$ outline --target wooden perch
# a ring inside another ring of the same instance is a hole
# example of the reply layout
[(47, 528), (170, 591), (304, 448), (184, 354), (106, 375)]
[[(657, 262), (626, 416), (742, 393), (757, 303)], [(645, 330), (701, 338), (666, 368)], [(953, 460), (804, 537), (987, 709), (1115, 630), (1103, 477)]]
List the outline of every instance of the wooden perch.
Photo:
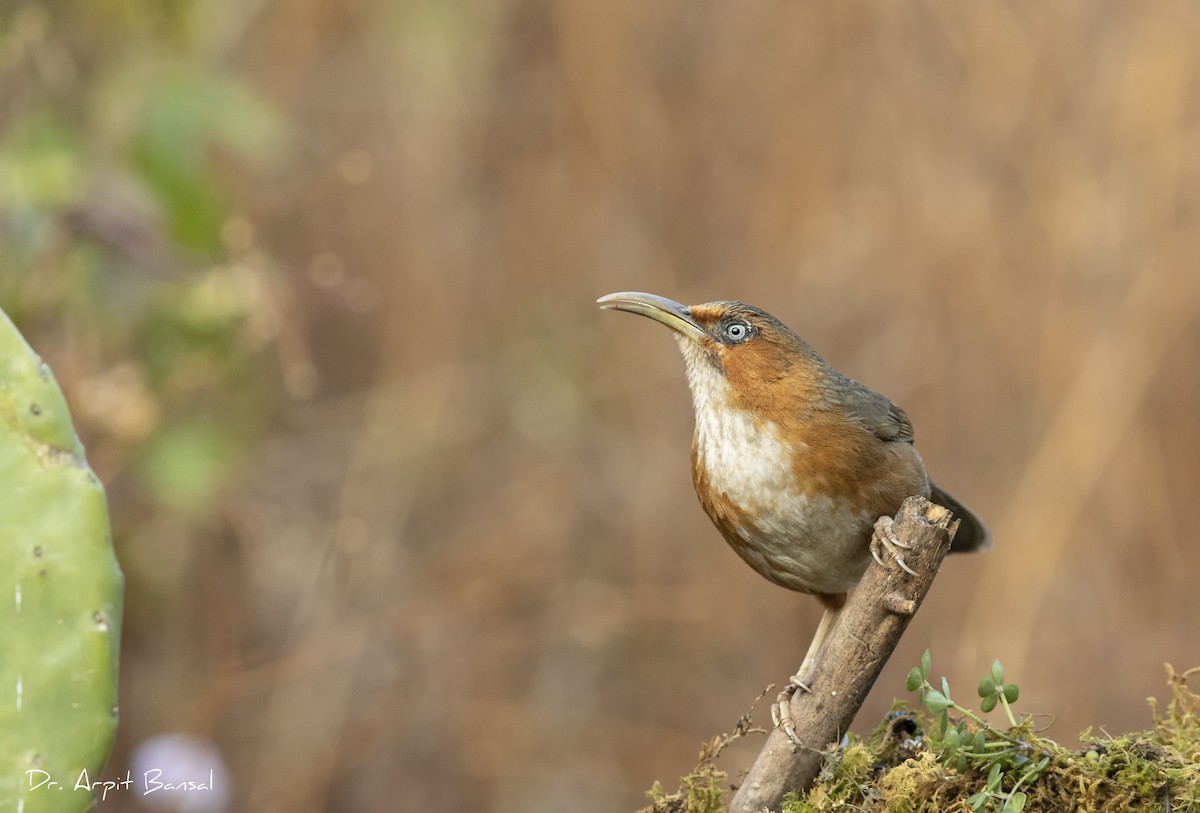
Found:
[(819, 773), (825, 752), (839, 743), (927, 592), (948, 550), (957, 524), (948, 510), (917, 496), (904, 501), (891, 527), (895, 538), (912, 548), (903, 551), (904, 561), (917, 575), (908, 574), (893, 560), (882, 566), (873, 561), (851, 596), (817, 659), (811, 693), (798, 692), (792, 697), (790, 708), (796, 731), (805, 747), (797, 748), (779, 727), (771, 731), (758, 757), (729, 804), (729, 813), (758, 813), (764, 809), (778, 810), (785, 793), (805, 790)]

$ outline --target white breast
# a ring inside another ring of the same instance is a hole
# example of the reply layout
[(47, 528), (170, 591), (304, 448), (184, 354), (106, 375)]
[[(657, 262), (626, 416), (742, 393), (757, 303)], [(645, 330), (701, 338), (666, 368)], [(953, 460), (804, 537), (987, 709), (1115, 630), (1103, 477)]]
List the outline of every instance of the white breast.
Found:
[(750, 412), (730, 407), (728, 385), (723, 374), (689, 342), (682, 343), (696, 415), (695, 455), (708, 474), (708, 485), (755, 518), (753, 525), (743, 527), (740, 534), (746, 545), (733, 547), (757, 572), (784, 586), (806, 592), (839, 593), (850, 589), (864, 573), (870, 555), (863, 544), (863, 534), (874, 519), (863, 512), (840, 509), (828, 496), (802, 491), (792, 486), (793, 451), (781, 441), (781, 426), (756, 419)]

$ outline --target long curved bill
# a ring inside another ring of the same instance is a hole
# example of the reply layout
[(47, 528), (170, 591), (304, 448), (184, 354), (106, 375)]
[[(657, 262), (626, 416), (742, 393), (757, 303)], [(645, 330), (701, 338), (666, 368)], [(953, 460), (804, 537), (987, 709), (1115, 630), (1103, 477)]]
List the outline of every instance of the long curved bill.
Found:
[(693, 340), (707, 338), (707, 334), (694, 319), (689, 309), (680, 303), (667, 298), (647, 293), (635, 292), (619, 292), (606, 295), (596, 300), (602, 309), (620, 310), (645, 316), (659, 322)]

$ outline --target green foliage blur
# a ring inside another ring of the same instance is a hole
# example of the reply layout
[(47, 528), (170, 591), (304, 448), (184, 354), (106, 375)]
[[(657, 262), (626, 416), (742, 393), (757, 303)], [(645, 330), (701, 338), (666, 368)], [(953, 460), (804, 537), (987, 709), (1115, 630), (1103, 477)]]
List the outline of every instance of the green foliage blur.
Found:
[(30, 1), (0, 12), (0, 306), (19, 323), (62, 375), (93, 459), (107, 481), (128, 471), (139, 494), (150, 504), (199, 515), (239, 463), (239, 452), (269, 417), (280, 390), (267, 348), (273, 329), (270, 298), (272, 260), (254, 245), (252, 225), (234, 207), (237, 186), (287, 156), (288, 126), (243, 80), (212, 69), (212, 21), (204, 17), (202, 3), (122, 2), (47, 5)]

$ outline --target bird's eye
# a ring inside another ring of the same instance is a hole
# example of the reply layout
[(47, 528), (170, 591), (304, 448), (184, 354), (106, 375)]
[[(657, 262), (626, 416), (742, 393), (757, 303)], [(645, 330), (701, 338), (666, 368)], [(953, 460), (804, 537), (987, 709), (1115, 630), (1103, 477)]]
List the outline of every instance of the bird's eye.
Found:
[(725, 337), (730, 341), (736, 343), (744, 341), (751, 336), (751, 326), (745, 322), (739, 321), (734, 321), (725, 325), (724, 330)]

